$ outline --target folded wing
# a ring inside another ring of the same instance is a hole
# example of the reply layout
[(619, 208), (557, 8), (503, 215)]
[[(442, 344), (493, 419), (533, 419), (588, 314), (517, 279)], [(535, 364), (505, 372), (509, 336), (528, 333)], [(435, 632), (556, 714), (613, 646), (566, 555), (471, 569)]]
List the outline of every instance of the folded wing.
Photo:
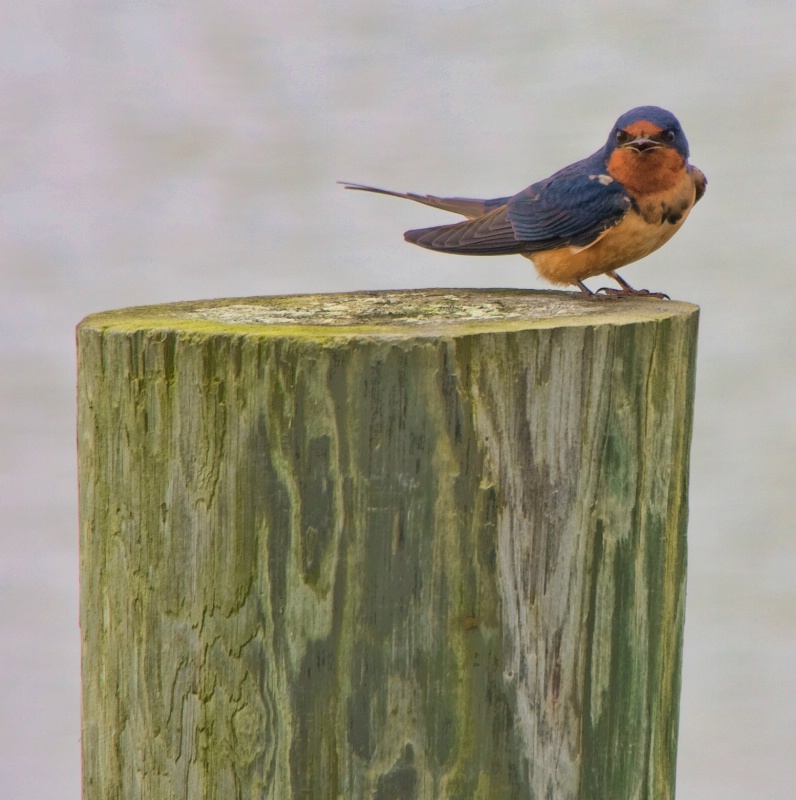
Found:
[(605, 174), (599, 153), (589, 158), (566, 167), (545, 180), (534, 184), (481, 216), (461, 223), (407, 231), (405, 235), (406, 240), (427, 248), (444, 252), (474, 255), (489, 255), (536, 252), (567, 246), (585, 247), (592, 243), (607, 229), (617, 224), (631, 208), (631, 201), (620, 184)]

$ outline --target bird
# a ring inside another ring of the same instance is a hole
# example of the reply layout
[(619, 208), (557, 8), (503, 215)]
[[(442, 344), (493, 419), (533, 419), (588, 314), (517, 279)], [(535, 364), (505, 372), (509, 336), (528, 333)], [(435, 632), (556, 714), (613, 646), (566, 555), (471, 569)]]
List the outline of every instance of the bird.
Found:
[[(671, 112), (654, 105), (632, 108), (617, 119), (603, 147), (588, 157), (568, 165), (512, 196), (489, 199), (435, 196), (393, 191), (356, 183), (340, 182), (345, 188), (403, 198), (462, 215), (466, 221), (406, 231), (403, 237), (409, 242), (434, 251), (470, 255), (495, 255), (518, 254), (530, 259), (541, 277), (554, 285), (577, 287), (584, 298), (647, 296), (669, 299), (667, 294), (634, 288), (615, 271), (661, 248), (679, 229), (695, 204), (703, 197), (708, 182), (703, 172), (689, 163), (689, 145), (678, 119)], [(619, 289), (605, 287), (594, 292), (582, 281), (604, 274), (619, 283)]]

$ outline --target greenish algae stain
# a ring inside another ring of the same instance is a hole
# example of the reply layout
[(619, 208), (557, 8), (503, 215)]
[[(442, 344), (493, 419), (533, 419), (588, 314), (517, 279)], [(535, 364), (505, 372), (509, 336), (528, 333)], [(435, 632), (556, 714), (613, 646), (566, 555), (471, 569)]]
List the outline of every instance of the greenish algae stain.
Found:
[[(657, 324), (654, 337), (642, 337), (643, 329), (636, 328), (617, 340), (613, 404), (601, 474), (605, 475), (606, 506), (614, 508), (613, 514), (598, 514), (593, 559), (596, 569), (610, 569), (610, 579), (594, 581), (588, 635), (594, 643), (588, 662), (585, 697), (593, 699), (583, 716), (583, 784), (585, 797), (635, 797), (651, 800), (673, 796), (680, 683), (684, 598), (687, 459), (673, 457), (688, 450), (690, 439), (690, 399), (693, 395), (694, 352), (678, 353), (672, 346), (694, 346), (697, 316), (684, 320), (670, 320)], [(641, 458), (653, 428), (664, 432), (669, 427), (679, 435), (676, 441), (657, 438), (661, 451)], [(594, 623), (600, 607), (611, 609), (610, 647), (606, 647), (605, 632)], [(676, 474), (660, 482), (668, 488), (668, 497), (656, 498), (655, 472), (674, 468)], [(625, 531), (629, 538), (617, 541), (608, 531)], [(645, 626), (646, 641), (638, 641), (640, 620)], [(614, 594), (610, 599), (599, 595), (603, 584)], [(684, 425), (678, 426), (671, 417), (683, 414)], [(673, 377), (672, 365), (686, 373)], [(628, 473), (628, 465), (641, 467), (637, 473)], [(627, 521), (615, 519), (626, 508)]]

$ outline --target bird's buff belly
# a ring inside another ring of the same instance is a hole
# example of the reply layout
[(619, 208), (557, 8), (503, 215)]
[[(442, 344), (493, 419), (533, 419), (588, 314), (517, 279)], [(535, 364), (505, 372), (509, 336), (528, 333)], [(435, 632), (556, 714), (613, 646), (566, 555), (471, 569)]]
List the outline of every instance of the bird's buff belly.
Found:
[(605, 231), (595, 242), (585, 247), (564, 247), (539, 253), (524, 254), (532, 260), (541, 277), (555, 284), (566, 285), (619, 268), (646, 256), (666, 243), (677, 231), (687, 216), (687, 211), (675, 223), (663, 222), (649, 223), (639, 214), (631, 211), (615, 226)]

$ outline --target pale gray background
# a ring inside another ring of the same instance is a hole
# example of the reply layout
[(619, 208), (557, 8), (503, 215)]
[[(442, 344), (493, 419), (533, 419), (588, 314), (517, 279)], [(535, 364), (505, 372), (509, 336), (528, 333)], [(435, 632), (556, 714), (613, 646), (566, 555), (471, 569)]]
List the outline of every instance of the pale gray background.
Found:
[(679, 767), (679, 800), (792, 800), (796, 791), (796, 390), (794, 258), (796, 155), (796, 4), (783, 2), (559, 2), (411, 0), (100, 2), (30, 0), (0, 5), (0, 502), (0, 793), (4, 797), (60, 800), (79, 797), (79, 657), (73, 327), (86, 313), (128, 305), (207, 297), (388, 287), (485, 286), (542, 287), (523, 258), (473, 259), (432, 254), (402, 243), (401, 232), (449, 217), (392, 199), (343, 192), (334, 180), (362, 181), (399, 189), (482, 196), (509, 194), (599, 147), (617, 115), (637, 104), (658, 103), (678, 114), (692, 143), (693, 161), (710, 176), (708, 193), (676, 238), (660, 252), (623, 272), (630, 281), (703, 306), (691, 493), (690, 564)]

